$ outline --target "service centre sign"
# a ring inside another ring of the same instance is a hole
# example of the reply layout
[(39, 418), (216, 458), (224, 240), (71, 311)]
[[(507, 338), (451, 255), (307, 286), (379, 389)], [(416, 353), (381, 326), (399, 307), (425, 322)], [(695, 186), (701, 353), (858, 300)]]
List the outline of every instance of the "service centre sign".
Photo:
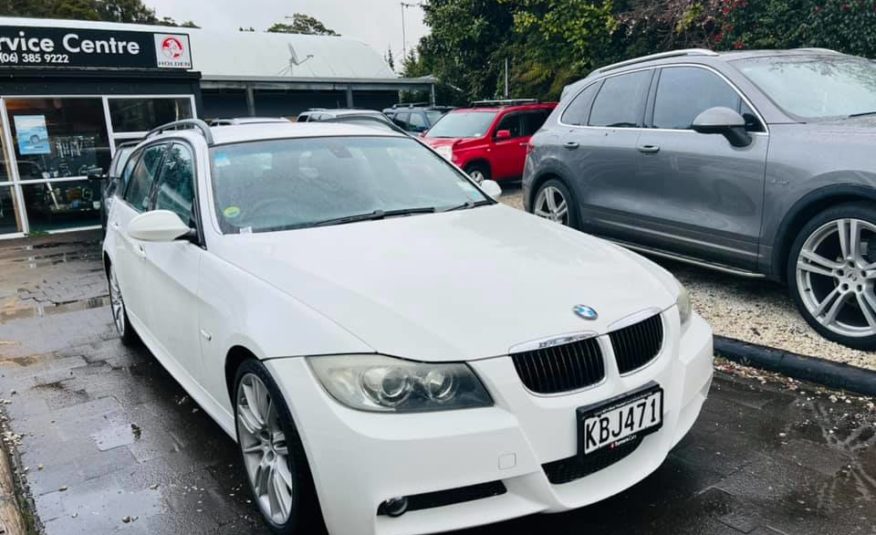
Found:
[(166, 69), (192, 69), (192, 60), (189, 38), (187, 34), (38, 27), (22, 27), (0, 26), (0, 67), (87, 68)]

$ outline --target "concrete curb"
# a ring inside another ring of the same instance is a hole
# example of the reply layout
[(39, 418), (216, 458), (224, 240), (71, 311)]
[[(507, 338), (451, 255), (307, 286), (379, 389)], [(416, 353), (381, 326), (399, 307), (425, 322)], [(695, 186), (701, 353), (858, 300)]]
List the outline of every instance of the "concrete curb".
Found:
[(738, 363), (748, 365), (783, 374), (796, 379), (808, 381), (834, 388), (876, 397), (876, 371), (792, 353), (781, 350), (753, 344), (730, 338), (714, 336), (714, 347), (716, 354)]

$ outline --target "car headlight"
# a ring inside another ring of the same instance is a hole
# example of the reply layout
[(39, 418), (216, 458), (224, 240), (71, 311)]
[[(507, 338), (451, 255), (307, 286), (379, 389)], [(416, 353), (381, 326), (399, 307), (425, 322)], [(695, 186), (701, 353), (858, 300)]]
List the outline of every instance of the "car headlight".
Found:
[(680, 282), (679, 285), (679, 292), (676, 303), (679, 311), (681, 325), (684, 327), (689, 323), (692, 313), (692, 307), (689, 292)]
[(436, 152), (446, 159), (452, 161), (453, 151), (452, 146), (441, 146), (436, 149)]
[(311, 356), (307, 359), (317, 378), (330, 395), (342, 404), (354, 409), (378, 412), (418, 412), (448, 410), (490, 406), (494, 403), (483, 385), (468, 365), (461, 363), (423, 363), (376, 355)]

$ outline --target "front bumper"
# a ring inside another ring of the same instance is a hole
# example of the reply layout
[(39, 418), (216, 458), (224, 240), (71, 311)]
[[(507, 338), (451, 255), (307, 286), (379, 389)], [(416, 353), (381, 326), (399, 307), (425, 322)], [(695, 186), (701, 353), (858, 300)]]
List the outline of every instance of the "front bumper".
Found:
[[(569, 395), (535, 396), (524, 388), (509, 357), (491, 358), (470, 363), (495, 399), (495, 406), (489, 408), (403, 415), (360, 412), (343, 407), (325, 393), (302, 358), (268, 360), (266, 364), (284, 392), (300, 430), (329, 532), (346, 535), (398, 535), (442, 532), (500, 521), (539, 512), (560, 512), (594, 503), (627, 489), (657, 469), (671, 449), (689, 432), (706, 398), (712, 377), (712, 337), (710, 327), (695, 314), (682, 337), (668, 336), (660, 355), (653, 363), (630, 375), (619, 376), (609, 343), (603, 346), (607, 363), (606, 381), (589, 389)], [(639, 388), (653, 380), (664, 388), (664, 423), (660, 430), (645, 437), (640, 446), (622, 460), (590, 475), (565, 484), (551, 485), (541, 465), (576, 455), (577, 445), (575, 410)], [(507, 490), (504, 494), (457, 504), (411, 511), (397, 518), (377, 515), (378, 505), (391, 497), (423, 494), (501, 480)], [(678, 314), (664, 314), (668, 333), (679, 333)]]

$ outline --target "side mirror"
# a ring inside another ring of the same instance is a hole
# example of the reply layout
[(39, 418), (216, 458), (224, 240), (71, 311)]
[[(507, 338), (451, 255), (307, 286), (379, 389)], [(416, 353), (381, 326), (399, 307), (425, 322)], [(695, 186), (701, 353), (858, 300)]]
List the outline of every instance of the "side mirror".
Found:
[(499, 184), (492, 180), (483, 180), (480, 184), (481, 189), (495, 200), (502, 196), (502, 190)]
[(714, 107), (706, 110), (699, 114), (693, 121), (692, 128), (696, 132), (704, 134), (720, 134), (724, 136), (733, 147), (745, 147), (751, 144), (752, 139), (745, 127), (745, 119), (738, 113), (734, 110), (724, 107)]
[(132, 238), (143, 241), (152, 242), (170, 242), (181, 238), (190, 239), (196, 237), (196, 232), (182, 221), (176, 213), (168, 210), (154, 210), (138, 215), (130, 221), (127, 231)]
[(501, 140), (510, 139), (511, 137), (511, 131), (506, 129), (502, 129), (504, 130), (498, 130), (496, 133), (495, 137), (497, 140)]

